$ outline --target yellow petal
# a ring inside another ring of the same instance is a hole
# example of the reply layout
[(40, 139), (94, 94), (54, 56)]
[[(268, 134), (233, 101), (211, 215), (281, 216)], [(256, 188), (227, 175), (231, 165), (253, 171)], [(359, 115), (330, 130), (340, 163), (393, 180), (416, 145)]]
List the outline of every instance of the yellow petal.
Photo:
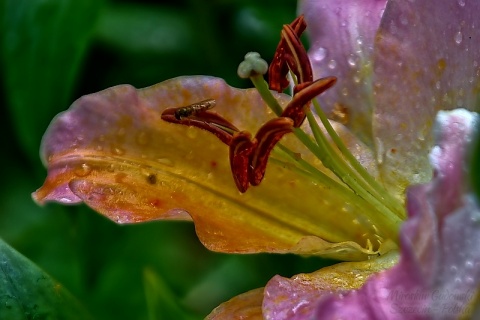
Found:
[(263, 292), (263, 288), (258, 288), (239, 295), (224, 303), (212, 311), (206, 318), (206, 320), (229, 320), (227, 319), (259, 320), (263, 319), (262, 310)]
[[(42, 145), (42, 154), (48, 168), (48, 176), (44, 184), (33, 196), (40, 204), (50, 200), (65, 203), (83, 202), (118, 223), (130, 223), (163, 219), (193, 219), (198, 236), (204, 245), (211, 250), (227, 252), (301, 252), (299, 242), (306, 237), (316, 237), (325, 244), (324, 248), (331, 253), (331, 247), (340, 242), (349, 241), (358, 243), (360, 247), (377, 249), (382, 241), (388, 238), (375, 223), (361, 216), (362, 210), (374, 209), (355, 200), (355, 195), (349, 190), (323, 185), (308, 175), (298, 174), (293, 165), (279, 161), (269, 163), (264, 181), (260, 186), (250, 188), (244, 195), (237, 191), (229, 167), (228, 148), (209, 132), (161, 121), (160, 114), (165, 108), (183, 106), (206, 99), (216, 99), (217, 105), (214, 110), (240, 128), (254, 132), (268, 119), (273, 116), (254, 89), (241, 90), (229, 87), (222, 79), (199, 76), (172, 79), (148, 88), (138, 90), (128, 85), (114, 87), (79, 99), (69, 109), (54, 120), (45, 135)], [(304, 157), (312, 158), (292, 134), (281, 140)], [(276, 95), (283, 106), (288, 102), (288, 96)]]

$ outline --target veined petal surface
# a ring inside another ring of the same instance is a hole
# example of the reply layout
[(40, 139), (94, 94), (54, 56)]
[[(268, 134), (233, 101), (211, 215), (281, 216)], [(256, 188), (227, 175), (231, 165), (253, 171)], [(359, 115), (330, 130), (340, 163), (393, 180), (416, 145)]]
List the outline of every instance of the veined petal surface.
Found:
[(371, 121), (373, 105), (372, 77), (373, 63), (373, 45), (376, 32), (380, 24), (380, 20), (387, 1), (383, 0), (332, 0), (328, 1), (304, 0), (299, 3), (299, 13), (304, 14), (308, 26), (307, 31), (310, 35), (311, 45), (309, 52), (315, 79), (327, 76), (336, 76), (338, 80), (334, 88), (326, 92), (317, 99), (328, 115), (344, 124), (365, 143), (372, 146), (372, 128)]
[(316, 310), (319, 300), (327, 296), (332, 293), (342, 293), (348, 290), (359, 289), (367, 280), (372, 275), (394, 266), (398, 260), (398, 252), (391, 252), (387, 254), (370, 260), (358, 262), (346, 262), (324, 268), (310, 274), (300, 274), (295, 276), (290, 279), (279, 276), (276, 276), (270, 280), (265, 289), (263, 304), (263, 313), (265, 319), (278, 320), (292, 320), (315, 319)]
[(401, 239), (401, 256), (398, 265), (371, 278), (360, 290), (341, 295), (333, 295), (322, 300), (317, 310), (317, 316), (332, 319), (406, 319), (448, 319), (467, 318), (472, 311), (471, 304), (478, 293), (478, 284), (480, 280), (480, 207), (477, 199), (468, 186), (469, 148), (475, 127), (478, 127), (478, 116), (463, 109), (450, 112), (442, 112), (438, 118), (439, 127), (436, 136), (440, 143), (431, 153), (432, 164), (435, 170), (435, 177), (429, 184), (414, 186), (408, 190), (408, 206), (409, 218), (402, 228)]
[[(199, 129), (168, 123), (160, 119), (164, 108), (184, 106), (206, 99), (216, 99), (216, 106), (214, 110), (243, 130), (254, 132), (268, 119), (273, 117), (255, 89), (240, 90), (230, 87), (222, 79), (201, 76), (172, 79), (148, 88), (138, 90), (128, 85), (118, 86), (80, 98), (69, 109), (55, 118), (44, 136), (41, 152), (49, 172), (44, 185), (34, 193), (34, 199), (40, 203), (51, 201), (66, 203), (84, 203), (118, 223), (130, 223), (163, 219), (193, 219), (199, 239), (211, 250), (229, 252), (300, 252), (308, 253), (326, 251), (333, 257), (337, 253), (344, 259), (363, 259), (368, 242), (376, 249), (381, 241), (388, 238), (371, 220), (360, 218), (358, 213), (369, 206), (359, 207), (358, 202), (348, 200), (343, 192), (312, 180), (310, 175), (300, 174), (294, 169), (295, 164), (282, 161), (269, 163), (264, 181), (260, 186), (250, 188), (246, 194), (238, 193), (231, 175), (228, 158), (228, 148), (210, 133)], [(292, 134), (281, 140), (304, 158), (310, 157)], [(277, 98), (284, 106), (290, 97), (277, 94)]]
[(375, 104), (373, 130), (376, 146), (376, 152), (380, 167), (380, 176), (384, 183), (393, 193), (403, 194), (405, 187), (411, 184), (425, 183), (431, 178), (432, 170), (428, 160), (428, 154), (433, 145), (432, 128), (437, 111), (462, 107), (471, 110), (479, 110), (480, 76), (480, 51), (478, 45), (480, 38), (479, 1), (447, 0), (443, 1), (426, 0), (422, 1), (388, 1), (375, 42), (374, 65), (374, 82)]

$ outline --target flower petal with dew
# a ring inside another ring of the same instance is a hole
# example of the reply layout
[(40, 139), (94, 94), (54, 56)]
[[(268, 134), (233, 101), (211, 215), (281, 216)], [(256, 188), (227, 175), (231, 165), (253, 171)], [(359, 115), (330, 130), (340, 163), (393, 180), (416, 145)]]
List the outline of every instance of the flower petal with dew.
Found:
[(315, 78), (327, 74), (338, 78), (337, 90), (331, 90), (318, 98), (322, 107), (336, 119), (340, 120), (368, 145), (375, 149), (379, 172), (378, 178), (391, 193), (402, 199), (406, 187), (411, 184), (424, 183), (430, 180), (432, 171), (428, 159), (428, 153), (433, 144), (432, 128), (436, 111), (461, 107), (472, 110), (476, 109), (480, 90), (480, 51), (476, 48), (480, 37), (480, 27), (477, 13), (480, 9), (480, 2), (451, 0), (441, 1), (430, 0), (420, 1), (357, 1), (353, 0), (333, 1), (321, 1), (303, 0), (300, 4), (300, 12), (304, 12), (313, 44), (309, 54), (312, 62)]
[[(455, 107), (456, 103), (438, 105), (437, 95), (429, 96), (436, 83), (428, 80), (437, 79), (442, 83), (447, 66), (456, 66), (463, 61), (455, 58), (456, 49), (436, 47), (448, 55), (438, 64), (412, 64), (412, 68), (402, 68), (404, 61), (390, 62), (389, 57), (417, 59), (404, 35), (412, 31), (395, 23), (414, 26), (420, 15), (414, 8), (425, 10), (433, 1), (411, 4), (369, 0), (361, 4), (347, 1), (333, 6), (305, 0), (302, 8), (328, 9), (325, 14), (334, 18), (320, 20), (328, 23), (345, 14), (356, 18), (345, 20), (348, 32), (333, 36), (339, 29), (328, 29), (328, 37), (339, 39), (340, 47), (332, 46), (332, 52), (339, 55), (326, 65), (343, 82), (329, 103), (332, 112), (345, 126), (330, 123), (317, 105), (318, 118), (313, 115), (303, 102), (296, 108), (310, 123), (285, 136), (273, 151), (263, 183), (240, 195), (232, 182), (226, 149), (217, 138), (204, 130), (162, 122), (160, 116), (165, 109), (173, 108), (176, 120), (191, 113), (188, 108), (175, 109), (211, 99), (215, 100), (216, 109), (233, 127), (253, 132), (273, 116), (261, 98), (269, 97), (280, 105), (272, 109), (279, 117), (290, 100), (287, 96), (259, 89), (264, 81), (260, 76), (254, 82), (257, 89), (242, 90), (229, 87), (222, 80), (209, 77), (183, 77), (169, 80), (148, 88), (138, 90), (130, 86), (119, 86), (77, 99), (70, 109), (53, 121), (43, 140), (42, 151), (49, 173), (46, 182), (33, 196), (39, 202), (52, 201), (76, 203), (83, 202), (115, 221), (125, 223), (164, 219), (193, 219), (200, 241), (212, 250), (228, 252), (285, 252), (321, 254), (347, 260), (362, 260), (377, 253), (388, 239), (398, 243), (397, 234), (404, 211), (401, 204), (405, 187), (414, 182), (426, 181), (432, 176), (427, 155), (433, 143), (429, 133), (435, 112), (441, 108)], [(340, 265), (311, 275), (296, 277), (303, 289), (298, 290), (277, 276), (266, 288), (267, 297), (263, 302), (263, 312), (269, 317), (312, 314), (316, 307), (310, 303), (322, 298), (315, 286), (333, 291), (357, 288), (371, 275), (396, 263), (397, 255), (393, 252), (384, 256), (355, 264)], [(297, 53), (303, 53), (296, 28), (286, 25), (282, 34), (277, 75), (285, 76), (285, 65), (301, 80), (292, 101), (316, 82), (299, 78), (306, 59), (298, 59)], [(446, 81), (444, 91), (448, 100), (453, 89), (472, 93), (464, 102), (471, 102), (478, 92), (478, 74), (466, 82)], [(253, 302), (252, 314), (258, 316), (259, 290), (226, 303), (232, 308), (241, 303), (240, 313)], [(396, 66), (405, 75), (404, 79), (388, 88)], [(351, 48), (355, 37), (360, 58), (353, 60), (345, 48)], [(431, 100), (407, 100), (410, 91), (416, 96), (426, 94)], [(317, 120), (322, 123), (331, 140), (323, 136)], [(305, 300), (289, 299), (288, 292), (299, 297), (306, 293)], [(462, 22), (474, 27), (471, 13)], [(353, 279), (351, 270), (358, 270), (361, 278)], [(244, 192), (249, 181), (239, 180)], [(419, 110), (417, 101), (425, 102), (424, 109)], [(353, 36), (357, 27), (363, 39)], [(360, 19), (362, 5), (368, 8)], [(244, 170), (247, 157), (240, 161)], [(385, 192), (378, 180), (392, 193)], [(408, 239), (402, 234), (402, 246)], [(477, 52), (464, 59), (476, 58)], [(402, 253), (412, 253), (404, 246)], [(427, 241), (425, 247), (436, 248)], [(408, 123), (414, 117), (415, 127)], [(289, 287), (287, 294), (279, 289)], [(222, 306), (218, 310), (225, 313), (226, 307)], [(435, 76), (439, 64), (442, 70)], [(314, 283), (319, 276), (323, 282)], [(280, 79), (281, 89), (286, 84)], [(367, 22), (369, 15), (376, 17)], [(350, 38), (343, 42), (346, 33)]]
[(398, 319), (411, 318), (434, 319), (450, 319), (468, 316), (472, 311), (471, 304), (479, 289), (480, 275), (480, 204), (468, 185), (468, 149), (475, 127), (479, 125), (478, 116), (461, 109), (450, 112), (440, 112), (437, 136), (439, 144), (431, 153), (431, 161), (435, 171), (435, 176), (431, 183), (413, 187), (408, 190), (409, 219), (402, 228), (401, 240), (402, 250), (401, 257), (398, 265), (389, 270), (372, 277), (360, 290), (331, 296), (321, 302), (317, 310), (317, 316), (339, 319), (350, 319), (353, 315), (357, 319)]
[(318, 98), (326, 113), (336, 120), (345, 125), (363, 141), (373, 147), (373, 141), (371, 121), (373, 108), (372, 75), (372, 63), (374, 52), (374, 41), (387, 0), (371, 0), (361, 1), (355, 0), (321, 1), (304, 0), (299, 2), (299, 11), (304, 14), (308, 25), (308, 31), (311, 41), (311, 46), (309, 54), (313, 69), (315, 79), (329, 75), (338, 77), (338, 83), (335, 90), (331, 90)]
[[(373, 254), (378, 247), (378, 238), (390, 238), (379, 232), (371, 221), (358, 216), (358, 212), (369, 206), (366, 202), (361, 208), (350, 190), (324, 184), (299, 171), (295, 162), (278, 153), (269, 164), (263, 184), (242, 195), (236, 189), (230, 173), (227, 148), (214, 136), (202, 130), (168, 123), (160, 119), (162, 112), (165, 108), (184, 106), (207, 99), (215, 99), (217, 112), (233, 123), (242, 125), (242, 129), (254, 130), (272, 116), (255, 89), (240, 90), (230, 87), (220, 78), (197, 76), (172, 79), (151, 87), (139, 90), (127, 85), (118, 86), (80, 98), (68, 110), (55, 118), (44, 136), (41, 152), (49, 173), (44, 185), (34, 193), (34, 199), (40, 203), (55, 201), (67, 204), (83, 202), (118, 223), (130, 223), (163, 219), (193, 219), (199, 239), (209, 249), (226, 252), (289, 252), (327, 254), (345, 259), (364, 259), (365, 254)], [(315, 158), (292, 136), (286, 136), (282, 141), (306, 161), (313, 162)], [(373, 162), (373, 158), (352, 135), (344, 134), (344, 140), (351, 147), (355, 146), (366, 166)], [(285, 106), (291, 98), (277, 93), (276, 99)]]
[[(263, 318), (277, 320), (330, 319), (450, 319), (468, 315), (472, 311), (471, 304), (477, 293), (480, 280), (480, 253), (477, 249), (480, 245), (480, 205), (468, 186), (469, 149), (475, 129), (480, 123), (478, 115), (459, 108), (459, 110), (439, 113), (437, 134), (438, 144), (432, 151), (430, 159), (435, 170), (435, 178), (429, 184), (414, 186), (408, 189), (408, 201), (409, 220), (403, 225), (401, 235), (401, 255), (398, 263), (398, 254), (394, 252), (362, 262), (345, 262), (308, 274), (301, 274), (289, 279), (276, 276), (265, 286), (263, 298)], [(258, 299), (246, 305), (247, 298), (253, 300), (251, 292), (234, 298), (213, 311), (209, 319), (218, 319), (229, 314), (240, 315), (259, 304)]]

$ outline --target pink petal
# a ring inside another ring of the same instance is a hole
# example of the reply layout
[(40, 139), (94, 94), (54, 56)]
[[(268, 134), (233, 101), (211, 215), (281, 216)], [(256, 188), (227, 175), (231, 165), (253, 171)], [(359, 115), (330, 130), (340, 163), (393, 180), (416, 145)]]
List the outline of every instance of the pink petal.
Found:
[(314, 79), (327, 76), (336, 76), (338, 81), (334, 88), (328, 91), (318, 98), (322, 106), (329, 114), (335, 109), (342, 108), (346, 114), (344, 121), (349, 128), (365, 142), (372, 145), (371, 117), (373, 106), (372, 102), (373, 98), (371, 76), (373, 48), (375, 34), (380, 24), (380, 20), (387, 0), (366, 0), (362, 1), (352, 0), (323, 1), (313, 0), (305, 0), (300, 2), (299, 12), (304, 14), (308, 25), (307, 30), (310, 34), (311, 46), (309, 53), (314, 73)]
[(457, 318), (472, 310), (466, 309), (478, 290), (480, 278), (480, 208), (477, 199), (468, 191), (466, 180), (468, 176), (467, 167), (468, 149), (474, 127), (478, 124), (478, 116), (463, 110), (457, 110), (450, 113), (444, 112), (438, 118), (439, 130), (436, 134), (440, 144), (430, 155), (436, 174), (431, 183), (410, 188), (408, 192), (408, 203), (409, 219), (402, 228), (401, 239), (401, 258), (399, 264), (391, 269), (373, 277), (358, 291), (352, 291), (344, 295), (333, 295), (321, 301), (317, 311), (317, 317), (331, 319), (406, 319), (446, 319)]
[(390, 1), (387, 6), (376, 38), (374, 60), (374, 83), (375, 105), (373, 133), (376, 138), (377, 156), (380, 163), (381, 177), (386, 185), (390, 187), (392, 192), (401, 193), (409, 184), (424, 183), (431, 178), (431, 169), (427, 156), (433, 143), (432, 127), (435, 115), (438, 110), (462, 107), (472, 110), (476, 107), (480, 85), (480, 52), (478, 45), (480, 38), (479, 1), (449, 0), (439, 1), (431, 0), (421, 1)]
[(398, 255), (396, 251), (374, 259), (358, 262), (354, 262), (342, 263), (327, 267), (310, 274), (299, 274), (290, 279), (279, 276), (276, 276), (270, 280), (265, 288), (265, 293), (263, 303), (263, 311), (265, 319), (286, 320), (291, 320), (310, 319), (315, 313), (319, 299), (325, 297), (334, 292), (342, 292), (360, 288), (371, 275), (377, 273), (393, 266), (398, 262)]

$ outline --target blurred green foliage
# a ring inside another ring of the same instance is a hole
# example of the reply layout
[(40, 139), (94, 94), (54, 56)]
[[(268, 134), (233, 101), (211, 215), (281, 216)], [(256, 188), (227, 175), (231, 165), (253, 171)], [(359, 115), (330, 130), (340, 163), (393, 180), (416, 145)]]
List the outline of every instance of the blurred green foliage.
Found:
[[(290, 276), (296, 273), (316, 270), (326, 262), (320, 259), (273, 255), (226, 255), (209, 252), (197, 240), (192, 223), (158, 222), (139, 225), (119, 226), (83, 206), (68, 207), (52, 204), (42, 208), (33, 203), (29, 194), (43, 183), (46, 173), (38, 155), (42, 135), (54, 115), (66, 109), (79, 96), (123, 83), (144, 87), (178, 75), (205, 74), (222, 77), (232, 85), (242, 87), (250, 86), (249, 82), (236, 78), (236, 68), (247, 51), (258, 51), (268, 62), (274, 54), (282, 25), (295, 18), (296, 2), (292, 0), (139, 1), (75, 0), (0, 0), (0, 47), (2, 139), (0, 210), (0, 237), (56, 279), (75, 296), (95, 319), (200, 319), (220, 303), (239, 293), (262, 286), (275, 274)], [(27, 275), (3, 270), (3, 275), (13, 275), (17, 282), (28, 287)], [(4, 302), (5, 296), (0, 296), (0, 311)]]

